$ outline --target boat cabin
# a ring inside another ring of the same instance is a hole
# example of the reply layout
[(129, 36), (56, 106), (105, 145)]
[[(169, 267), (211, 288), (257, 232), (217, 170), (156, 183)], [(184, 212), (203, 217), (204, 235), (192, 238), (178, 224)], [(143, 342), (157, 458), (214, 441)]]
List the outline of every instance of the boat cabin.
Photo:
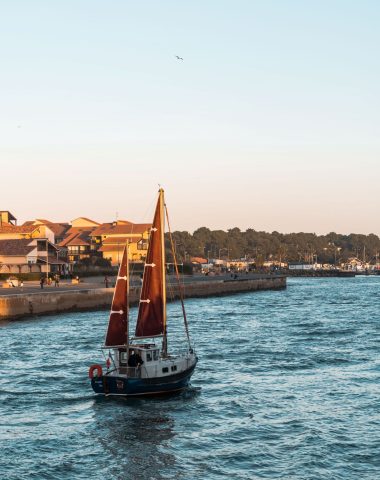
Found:
[(136, 359), (135, 355), (141, 358), (145, 365), (147, 366), (153, 362), (159, 361), (160, 356), (160, 352), (159, 348), (154, 344), (142, 344), (138, 345), (130, 345), (128, 349), (126, 348), (118, 348), (118, 359), (120, 367), (135, 367), (138, 365), (133, 365)]

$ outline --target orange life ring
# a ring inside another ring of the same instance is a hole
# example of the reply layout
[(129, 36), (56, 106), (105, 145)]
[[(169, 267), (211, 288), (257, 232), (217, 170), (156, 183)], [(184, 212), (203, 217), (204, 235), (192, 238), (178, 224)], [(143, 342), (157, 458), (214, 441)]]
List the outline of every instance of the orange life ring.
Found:
[(89, 377), (91, 380), (94, 376), (94, 372), (95, 370), (97, 371), (97, 375), (98, 377), (102, 377), (102, 369), (101, 365), (97, 364), (93, 364), (89, 369)]

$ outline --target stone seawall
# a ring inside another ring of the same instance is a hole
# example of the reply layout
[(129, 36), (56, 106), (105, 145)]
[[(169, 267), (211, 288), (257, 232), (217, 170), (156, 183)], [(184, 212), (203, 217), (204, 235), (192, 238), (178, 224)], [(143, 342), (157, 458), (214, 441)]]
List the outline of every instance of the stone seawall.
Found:
[[(52, 291), (46, 291), (42, 293), (26, 293), (0, 296), (0, 319), (15, 319), (23, 317), (72, 311), (79, 311), (96, 309), (109, 308), (112, 300), (113, 289), (99, 288), (63, 291), (58, 292)], [(202, 281), (185, 284), (185, 298), (226, 295), (250, 291), (279, 289), (286, 288), (286, 276), (264, 276), (260, 278), (251, 279)], [(139, 299), (140, 287), (130, 287), (130, 299), (131, 305), (137, 305)], [(168, 301), (179, 299), (178, 285), (168, 285)]]

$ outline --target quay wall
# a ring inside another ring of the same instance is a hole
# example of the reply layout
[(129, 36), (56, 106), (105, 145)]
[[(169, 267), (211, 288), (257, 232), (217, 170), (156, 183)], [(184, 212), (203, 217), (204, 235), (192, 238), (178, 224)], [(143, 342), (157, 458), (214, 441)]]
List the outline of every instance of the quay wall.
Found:
[[(112, 300), (113, 288), (91, 288), (66, 291), (52, 291), (40, 293), (25, 293), (0, 296), (0, 320), (9, 320), (37, 315), (98, 309), (109, 308)], [(234, 294), (244, 292), (263, 290), (272, 290), (286, 288), (286, 276), (264, 276), (259, 278), (252, 279), (211, 281), (203, 281), (184, 284), (185, 298), (216, 296)], [(167, 293), (168, 301), (179, 299), (179, 291), (178, 286), (169, 284)], [(137, 305), (139, 300), (140, 287), (130, 287), (130, 305)]]

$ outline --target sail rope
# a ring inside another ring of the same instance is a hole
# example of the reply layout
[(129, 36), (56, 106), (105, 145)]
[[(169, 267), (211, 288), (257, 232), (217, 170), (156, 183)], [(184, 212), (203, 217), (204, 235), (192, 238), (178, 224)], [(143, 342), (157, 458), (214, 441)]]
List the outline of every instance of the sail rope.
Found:
[(184, 302), (184, 287), (181, 282), (180, 279), (177, 261), (171, 229), (170, 224), (167, 206), (166, 207), (166, 203), (164, 206), (165, 210), (168, 228), (169, 237), (171, 246), (175, 271), (178, 287), (179, 294), (182, 310), (184, 320), (185, 330), (189, 346), (191, 350), (191, 343), (188, 325), (185, 307)]

